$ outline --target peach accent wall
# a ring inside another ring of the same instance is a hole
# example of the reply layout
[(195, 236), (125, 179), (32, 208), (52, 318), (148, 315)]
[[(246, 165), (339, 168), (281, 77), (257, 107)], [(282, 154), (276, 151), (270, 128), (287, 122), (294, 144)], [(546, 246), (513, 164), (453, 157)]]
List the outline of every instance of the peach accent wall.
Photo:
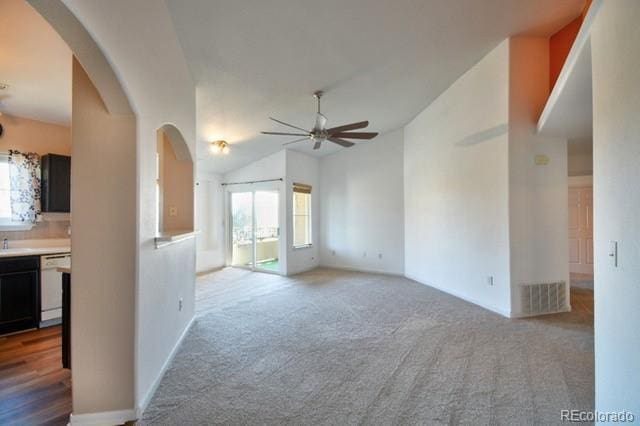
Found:
[[(0, 122), (5, 130), (0, 140), (0, 152), (7, 152), (12, 149), (24, 152), (35, 152), (41, 155), (51, 153), (65, 155), (71, 155), (71, 131), (70, 127), (19, 117), (7, 115), (0, 116)], [(70, 225), (69, 216), (64, 214), (49, 215), (45, 214), (46, 220), (35, 224), (31, 230), (25, 231), (6, 231), (0, 232), (0, 237), (15, 240), (52, 238), (69, 238), (68, 230)]]
[(71, 208), (73, 212), (71, 243), (73, 255), (72, 263), (73, 301), (71, 307), (71, 327), (73, 331), (71, 354), (73, 377), (73, 415), (131, 409), (135, 405), (134, 388), (136, 269), (136, 143), (136, 117), (131, 115), (109, 113), (94, 85), (79, 62), (73, 59), (73, 147)]
[(549, 44), (549, 91), (552, 91), (566, 59), (578, 33), (589, 8), (592, 0), (586, 0), (582, 13), (575, 19), (550, 37)]
[[(160, 157), (161, 205), (161, 215), (160, 232), (182, 230), (193, 230), (194, 222), (194, 191), (193, 162), (178, 159), (168, 136), (161, 129), (158, 133), (159, 141), (158, 152)], [(170, 212), (172, 208), (176, 209), (176, 215), (172, 216)]]
[(30, 119), (6, 115), (0, 116), (0, 122), (4, 128), (4, 132), (0, 140), (0, 152), (5, 152), (14, 149), (25, 152), (35, 152), (41, 155), (52, 153), (64, 155), (71, 155), (71, 131), (70, 127), (47, 123)]

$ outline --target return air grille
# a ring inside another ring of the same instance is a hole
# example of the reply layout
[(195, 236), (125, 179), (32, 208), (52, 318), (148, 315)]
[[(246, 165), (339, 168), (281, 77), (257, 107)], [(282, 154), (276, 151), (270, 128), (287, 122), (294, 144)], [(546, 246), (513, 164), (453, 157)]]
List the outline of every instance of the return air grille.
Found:
[(567, 304), (566, 301), (566, 283), (564, 282), (528, 284), (521, 285), (521, 302), (522, 312), (525, 316), (545, 314), (566, 311)]

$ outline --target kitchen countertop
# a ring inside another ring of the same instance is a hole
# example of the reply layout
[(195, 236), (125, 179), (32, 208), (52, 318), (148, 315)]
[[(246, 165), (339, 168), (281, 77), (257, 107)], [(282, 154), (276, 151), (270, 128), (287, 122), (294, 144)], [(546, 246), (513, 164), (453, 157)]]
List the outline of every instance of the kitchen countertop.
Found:
[(43, 239), (39, 240), (9, 240), (9, 249), (0, 249), (0, 258), (24, 256), (36, 256), (48, 254), (69, 253), (71, 250), (69, 239)]

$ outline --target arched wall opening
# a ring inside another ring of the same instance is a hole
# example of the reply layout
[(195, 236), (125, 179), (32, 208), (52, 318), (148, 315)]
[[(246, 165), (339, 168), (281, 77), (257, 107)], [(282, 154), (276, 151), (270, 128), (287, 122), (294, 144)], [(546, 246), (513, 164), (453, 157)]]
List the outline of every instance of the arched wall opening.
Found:
[(86, 29), (60, 0), (26, 0), (63, 39), (74, 54), (72, 72), (72, 129), (71, 208), (72, 213), (71, 236), (72, 263), (71, 286), (71, 337), (72, 407), (71, 424), (94, 421), (96, 413), (108, 413), (104, 422), (122, 423), (135, 418), (135, 350), (137, 247), (137, 226), (136, 119), (127, 96), (109, 62)]
[(156, 217), (159, 236), (177, 235), (194, 232), (194, 170), (193, 161), (187, 144), (179, 130), (171, 124), (166, 124), (157, 130), (157, 187), (156, 192), (157, 212)]

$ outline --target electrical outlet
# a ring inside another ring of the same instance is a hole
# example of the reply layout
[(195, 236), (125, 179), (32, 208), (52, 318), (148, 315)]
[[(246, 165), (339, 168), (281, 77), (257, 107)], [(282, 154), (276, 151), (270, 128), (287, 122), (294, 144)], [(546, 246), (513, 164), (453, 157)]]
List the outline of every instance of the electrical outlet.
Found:
[(493, 276), (488, 276), (487, 279), (487, 283), (489, 286), (493, 286), (494, 284), (494, 280)]
[(178, 307), (179, 311), (182, 311), (183, 307), (183, 300), (181, 297), (179, 300)]
[(169, 211), (169, 216), (174, 217), (178, 215), (178, 211), (177, 207), (173, 206), (170, 206)]
[(610, 251), (609, 255), (611, 258), (612, 265), (615, 267), (618, 267), (618, 242), (616, 241), (611, 241), (610, 244)]

